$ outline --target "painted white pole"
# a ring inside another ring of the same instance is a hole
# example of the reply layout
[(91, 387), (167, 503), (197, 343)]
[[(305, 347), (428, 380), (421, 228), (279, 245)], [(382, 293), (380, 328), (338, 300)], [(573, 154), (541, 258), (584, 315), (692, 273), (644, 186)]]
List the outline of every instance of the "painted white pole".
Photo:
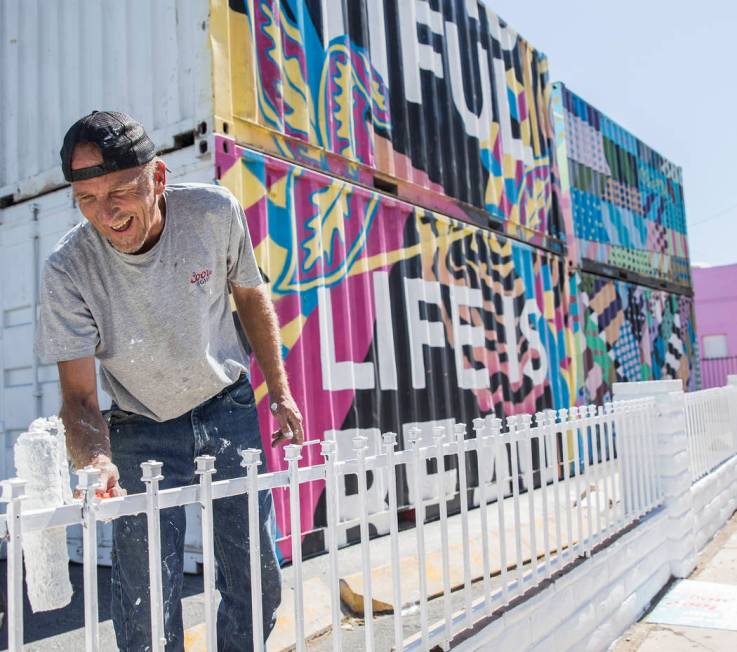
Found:
[(295, 622), (295, 644), (297, 652), (303, 652), (305, 648), (304, 623), (304, 606), (301, 539), (301, 534), (298, 463), (302, 458), (300, 445), (291, 444), (284, 446), (285, 460), (287, 461), (290, 492), (290, 520), (293, 579)]
[(247, 472), (248, 492), (248, 510), (250, 575), (252, 610), (252, 622), (253, 650), (265, 650), (263, 626), (261, 567), (261, 557), (259, 515), (258, 468), (261, 463), (261, 450), (254, 448), (250, 448), (240, 452), (242, 459), (241, 465), (245, 467)]
[(332, 644), (333, 652), (342, 652), (341, 610), (339, 588), (338, 555), (336, 535), (337, 529), (337, 522), (336, 509), (337, 501), (335, 464), (336, 460), (336, 442), (331, 440), (322, 440), (321, 445), (321, 453), (325, 460), (326, 474), (326, 505), (327, 527), (326, 531), (329, 562), (329, 569), (332, 621)]
[(564, 491), (564, 501), (566, 517), (567, 551), (570, 562), (575, 554), (574, 548), (573, 535), (573, 523), (571, 489), (571, 452), (569, 444), (569, 430), (567, 425), (568, 417), (568, 409), (562, 408), (558, 411), (559, 419), (559, 423), (555, 430), (555, 437), (560, 430), (561, 435), (562, 451), (562, 460)]
[(365, 459), (367, 446), (367, 438), (362, 436), (355, 436), (352, 441), (354, 451), (357, 457), (358, 465), (358, 475), (357, 473), (359, 502), (361, 506), (360, 529), (363, 582), (363, 596), (365, 648), (366, 652), (374, 652), (374, 624), (370, 550), (369, 529), (369, 516), (368, 509), (366, 467)]
[(458, 450), (459, 490), (463, 544), (464, 573), (464, 598), (466, 618), (466, 625), (470, 626), (472, 622), (471, 570), (470, 543), (468, 508), (468, 493), (466, 459), (466, 424), (457, 422), (454, 426), (454, 435)]
[(141, 464), (142, 480), (146, 486), (146, 508), (148, 531), (148, 548), (150, 583), (150, 608), (152, 643), (152, 650), (159, 652), (164, 652), (166, 642), (163, 617), (163, 590), (159, 506), (159, 482), (163, 479), (161, 462), (150, 460)]
[(15, 478), (2, 482), (2, 501), (7, 503), (6, 520), (8, 533), (7, 546), (7, 614), (8, 648), (9, 652), (22, 652), (24, 635), (23, 620), (23, 561), (21, 515), (21, 502), (25, 496), (25, 480)]
[(562, 565), (563, 560), (562, 551), (562, 517), (560, 507), (559, 474), (561, 470), (558, 460), (558, 451), (556, 429), (556, 413), (553, 409), (544, 411), (543, 416), (544, 434), (548, 450), (553, 462), (552, 470), (553, 476), (553, 507), (555, 515), (556, 557), (559, 569)]
[(519, 594), (522, 590), (524, 574), (523, 565), (520, 498), (519, 489), (519, 476), (520, 478), (518, 459), (520, 438), (518, 428), (518, 416), (514, 415), (506, 416), (507, 432), (503, 437), (509, 440), (511, 449), (511, 471), (514, 525), (515, 548), (516, 562), (516, 593)]
[(83, 493), (83, 505), (82, 509), (83, 525), (83, 563), (84, 585), (85, 639), (85, 649), (89, 652), (96, 652), (99, 648), (98, 600), (97, 583), (97, 539), (96, 510), (99, 499), (95, 494), (101, 485), (99, 480), (100, 470), (89, 466), (77, 471), (78, 481), (77, 489)]
[(390, 535), (394, 612), (393, 617), (395, 650), (401, 650), (403, 639), (402, 606), (400, 572), (399, 539), (397, 515), (396, 466), (394, 454), (397, 438), (396, 433), (388, 432), (382, 435), (384, 451), (387, 459), (386, 478), (388, 490)]
[(581, 443), (579, 433), (579, 410), (577, 406), (572, 406), (569, 411), (569, 417), (568, 428), (572, 429), (573, 437), (574, 465), (575, 473), (575, 481), (574, 479), (577, 521), (578, 527), (578, 548), (582, 554), (587, 554), (587, 547), (589, 543), (586, 539), (584, 531), (583, 518), (583, 503), (582, 498), (583, 494), (582, 471), (581, 467), (583, 454), (581, 450)]
[(527, 486), (527, 493), (529, 528), (529, 539), (530, 565), (531, 577), (534, 584), (537, 580), (538, 571), (537, 556), (537, 540), (536, 531), (534, 477), (533, 469), (534, 463), (532, 448), (531, 415), (527, 414), (522, 414), (518, 416), (518, 422), (521, 426), (520, 439), (522, 446), (523, 454), (526, 462), (524, 471), (525, 483)]
[(424, 533), (425, 510), (422, 487), (422, 481), (424, 476), (425, 460), (420, 443), (421, 430), (417, 427), (410, 427), (408, 431), (408, 437), (414, 453), (414, 483), (415, 505), (415, 527), (417, 543), (417, 554), (418, 558), (420, 617), (422, 649), (429, 650), (428, 626), (427, 582), (426, 567), (426, 555)]
[(598, 438), (601, 458), (599, 465), (601, 482), (604, 494), (604, 530), (607, 534), (611, 528), (611, 518), (609, 505), (613, 498), (610, 495), (611, 468), (607, 461), (607, 454), (608, 450), (607, 439), (607, 426), (604, 411), (604, 406), (601, 405), (596, 408), (597, 425), (599, 434)]
[(543, 542), (545, 565), (545, 578), (549, 578), (551, 574), (550, 539), (549, 524), (548, 470), (549, 468), (548, 455), (546, 450), (545, 425), (545, 415), (541, 412), (537, 412), (535, 416), (536, 422), (536, 427), (533, 431), (537, 434), (539, 468), (542, 502)]
[(445, 623), (444, 630), (444, 649), (449, 649), (449, 643), (452, 636), (452, 622), (450, 573), (449, 564), (449, 540), (447, 506), (447, 499), (444, 446), (446, 437), (446, 428), (442, 426), (434, 426), (433, 431), (437, 468), (441, 541), (441, 561), (443, 588), (443, 610)]
[(594, 542), (594, 522), (592, 502), (593, 500), (593, 494), (591, 490), (591, 483), (594, 478), (591, 461), (594, 457), (591, 451), (590, 436), (590, 421), (588, 415), (588, 406), (583, 406), (579, 408), (580, 429), (583, 449), (583, 469), (582, 474), (584, 489), (579, 495), (579, 503), (586, 495), (587, 533), (587, 539), (586, 554), (590, 557)]
[(491, 615), (491, 592), (488, 517), (488, 499), (486, 478), (491, 476), (491, 466), (488, 459), (490, 454), (489, 433), (482, 418), (475, 418), (473, 424), (477, 442), (477, 458), (479, 481), (479, 504), (481, 528), (483, 577), (482, 577), (485, 611), (487, 615)]
[(496, 478), (497, 502), (496, 500), (499, 540), (500, 566), (500, 573), (502, 584), (502, 596), (504, 605), (509, 601), (508, 592), (509, 587), (506, 533), (506, 522), (504, 506), (504, 485), (507, 480), (507, 473), (508, 469), (506, 447), (501, 431), (502, 421), (496, 416), (487, 416), (485, 420), (490, 433), (490, 437), (493, 447), (496, 471)]
[(217, 624), (215, 592), (216, 592), (215, 575), (214, 530), (214, 518), (212, 492), (212, 476), (216, 473), (214, 456), (204, 455), (196, 458), (196, 473), (199, 477), (200, 493), (200, 503), (202, 511), (203, 578), (205, 602), (206, 648), (207, 652), (217, 652)]
[[(608, 459), (609, 493), (611, 498), (612, 512), (611, 516), (612, 526), (616, 530), (619, 521), (617, 503), (622, 501), (622, 496), (618, 489), (621, 478), (621, 472), (614, 454), (614, 434), (613, 407), (611, 402), (606, 402), (603, 407), (606, 446), (608, 453)], [(616, 498), (619, 492), (619, 500)]]

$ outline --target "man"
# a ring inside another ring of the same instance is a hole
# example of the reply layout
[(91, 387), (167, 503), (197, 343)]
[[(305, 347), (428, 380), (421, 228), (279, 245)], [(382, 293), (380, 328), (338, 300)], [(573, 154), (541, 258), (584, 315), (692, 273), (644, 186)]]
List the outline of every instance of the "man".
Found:
[[(65, 235), (49, 257), (44, 273), (36, 348), (41, 359), (58, 364), (68, 451), (76, 469), (90, 464), (100, 470), (104, 491), (114, 496), (143, 491), (140, 463), (153, 458), (163, 463), (163, 488), (195, 483), (194, 457), (205, 454), (216, 456), (217, 480), (243, 475), (239, 450), (262, 447), (246, 357), (235, 332), (228, 295), (230, 289), (240, 320), (264, 374), (272, 410), (280, 426), (271, 444), (302, 443), (302, 418), (289, 389), (281, 359), (277, 319), (258, 270), (242, 208), (226, 188), (201, 184), (166, 185), (166, 169), (141, 125), (123, 113), (95, 111), (74, 124), (66, 134), (61, 152), (63, 171), (85, 220)], [(218, 614), (218, 650), (251, 650), (252, 640), (246, 495), (214, 501), (217, 583), (222, 599)], [(144, 514), (113, 521), (112, 613), (119, 649), (140, 651), (151, 646), (146, 524)], [(166, 650), (183, 650), (181, 598), (185, 520), (184, 507), (161, 512), (162, 564)], [(280, 599), (280, 572), (271, 535), (273, 508), (270, 492), (263, 492), (260, 498), (264, 633), (269, 636)], [(112, 407), (104, 419), (98, 407), (95, 358), (99, 361), (102, 386), (112, 397)]]

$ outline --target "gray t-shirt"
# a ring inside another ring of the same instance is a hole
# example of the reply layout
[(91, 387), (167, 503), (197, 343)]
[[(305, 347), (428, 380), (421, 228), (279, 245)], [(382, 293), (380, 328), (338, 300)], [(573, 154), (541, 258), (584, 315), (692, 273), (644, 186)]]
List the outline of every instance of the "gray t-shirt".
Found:
[(46, 364), (93, 356), (101, 362), (101, 385), (120, 408), (163, 422), (181, 415), (210, 398), (237, 379), (240, 373), (247, 370), (247, 358), (235, 331), (228, 291), (228, 281), (242, 287), (255, 287), (262, 283), (242, 209), (233, 195), (224, 187), (192, 183), (166, 186), (166, 221), (159, 241), (147, 253), (130, 255), (117, 251), (85, 220), (64, 236), (46, 261), (40, 295), (40, 314), (35, 340), (36, 353)]

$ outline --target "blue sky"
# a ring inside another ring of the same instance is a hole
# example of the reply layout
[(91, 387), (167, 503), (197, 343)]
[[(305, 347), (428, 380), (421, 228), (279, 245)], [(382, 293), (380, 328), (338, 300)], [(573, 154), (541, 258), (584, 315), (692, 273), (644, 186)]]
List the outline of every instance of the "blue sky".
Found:
[(486, 4), (549, 58), (551, 81), (559, 80), (683, 169), (691, 258), (693, 262), (717, 265), (737, 262), (737, 66), (735, 48), (737, 37), (737, 3), (732, 0), (703, 0), (699, 3), (683, 0), (586, 0), (486, 0)]

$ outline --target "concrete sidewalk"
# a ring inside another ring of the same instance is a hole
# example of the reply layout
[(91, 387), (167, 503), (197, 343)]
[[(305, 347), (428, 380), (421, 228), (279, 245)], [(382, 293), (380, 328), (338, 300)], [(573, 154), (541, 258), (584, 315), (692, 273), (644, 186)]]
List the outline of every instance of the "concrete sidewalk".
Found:
[[(736, 512), (722, 529), (700, 554), (697, 566), (689, 578), (690, 582), (682, 587), (688, 587), (690, 599), (675, 601), (673, 592), (679, 589), (678, 582), (671, 582), (657, 597), (648, 613), (609, 648), (614, 652), (681, 652), (699, 650), (724, 652), (737, 650), (737, 625), (737, 514)], [(713, 596), (718, 593), (722, 601), (726, 595), (731, 615), (727, 623), (733, 630), (713, 627), (712, 614), (716, 612)], [(663, 617), (668, 603), (675, 604), (674, 618)], [(664, 621), (679, 622), (690, 621), (690, 626), (679, 624), (666, 624)]]

